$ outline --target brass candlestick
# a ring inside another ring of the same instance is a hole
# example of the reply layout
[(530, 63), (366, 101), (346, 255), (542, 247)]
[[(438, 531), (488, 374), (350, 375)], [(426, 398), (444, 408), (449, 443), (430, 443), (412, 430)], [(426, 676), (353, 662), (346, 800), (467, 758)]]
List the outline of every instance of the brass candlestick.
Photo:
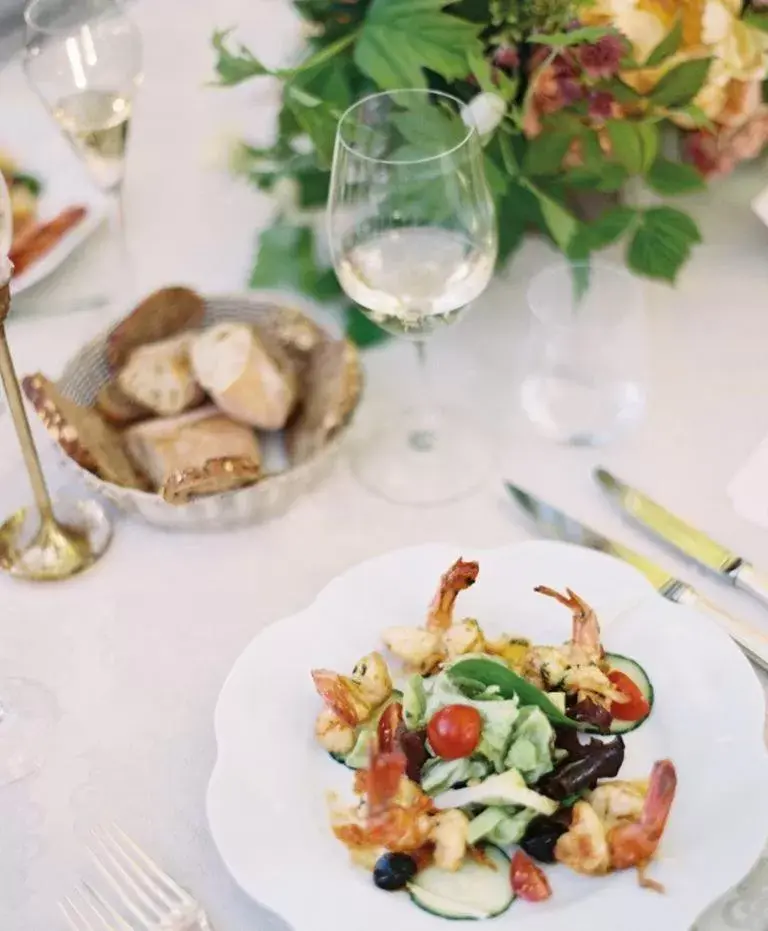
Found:
[[(24, 406), (5, 331), (5, 321), (10, 310), (10, 280), (12, 265), (0, 255), (0, 375), (32, 488), (36, 509), (25, 508), (12, 515), (0, 528), (0, 568), (17, 577), (34, 580), (57, 580), (69, 578), (94, 564), (104, 553), (111, 539), (111, 525), (102, 507), (95, 501), (52, 501), (48, 491)], [(62, 515), (62, 520), (57, 519), (56, 511)]]

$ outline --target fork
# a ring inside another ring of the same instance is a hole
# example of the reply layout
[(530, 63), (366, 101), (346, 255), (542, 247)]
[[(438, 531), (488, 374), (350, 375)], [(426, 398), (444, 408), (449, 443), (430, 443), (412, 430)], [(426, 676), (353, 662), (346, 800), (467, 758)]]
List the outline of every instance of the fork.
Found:
[(58, 904), (71, 931), (213, 931), (206, 914), (200, 905), (166, 873), (116, 824), (92, 832), (94, 845), (88, 848), (89, 855), (114, 897), (104, 896), (92, 885), (84, 881), (73, 896), (65, 898)]

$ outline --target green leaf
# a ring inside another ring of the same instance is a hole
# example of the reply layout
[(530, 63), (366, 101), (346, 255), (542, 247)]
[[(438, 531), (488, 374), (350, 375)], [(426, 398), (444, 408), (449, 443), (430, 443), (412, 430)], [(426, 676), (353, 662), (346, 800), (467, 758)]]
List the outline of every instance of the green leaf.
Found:
[(695, 128), (702, 128), (713, 129), (714, 125), (704, 111), (696, 104), (688, 104), (687, 106), (677, 109), (669, 110), (669, 116), (672, 117), (678, 114), (684, 117), (692, 122)]
[(659, 133), (658, 126), (652, 122), (641, 122), (635, 124), (640, 141), (642, 157), (641, 166), (641, 173), (644, 174), (650, 169), (658, 153), (659, 143)]
[(524, 166), (527, 173), (532, 176), (560, 174), (562, 168), (562, 162), (571, 144), (573, 137), (566, 133), (558, 132), (540, 133), (528, 143)]
[(260, 235), (256, 264), (250, 277), (250, 286), (256, 288), (265, 288), (282, 286), (295, 288), (304, 292), (312, 293), (319, 273), (315, 262), (313, 233), (309, 227), (293, 225), (280, 221)]
[(559, 203), (537, 188), (531, 188), (537, 198), (545, 224), (553, 239), (562, 252), (566, 253), (578, 226), (577, 220), (568, 210)]
[(595, 221), (582, 225), (570, 244), (569, 255), (572, 259), (581, 259), (587, 257), (590, 253), (604, 248), (613, 243), (624, 235), (637, 217), (637, 212), (634, 208), (620, 206), (603, 212)]
[(683, 37), (683, 28), (682, 17), (677, 17), (674, 26), (667, 35), (651, 52), (646, 60), (645, 65), (648, 67), (654, 67), (659, 65), (677, 52), (681, 44)]
[(353, 55), (357, 66), (382, 89), (425, 88), (427, 84), (423, 68), (429, 69), (447, 80), (465, 78), (468, 68), (467, 61), (470, 54), (482, 55), (482, 47), (478, 37), (481, 26), (462, 20), (443, 11), (445, 0), (372, 0)]
[(345, 311), (345, 331), (347, 338), (361, 348), (366, 348), (383, 342), (390, 338), (389, 334), (375, 324), (354, 305), (349, 305)]
[(743, 21), (748, 25), (757, 29), (768, 32), (768, 12), (763, 12), (752, 10), (748, 10), (743, 17)]
[(712, 60), (711, 58), (703, 58), (684, 62), (671, 70), (661, 78), (651, 93), (649, 98), (657, 105), (667, 107), (683, 106), (690, 103), (702, 87), (707, 77)]
[(595, 89), (606, 91), (610, 93), (618, 103), (632, 105), (643, 99), (635, 90), (618, 78), (598, 82)]
[(672, 196), (689, 193), (705, 189), (706, 185), (701, 175), (692, 165), (673, 161), (662, 157), (657, 157), (646, 177), (647, 184), (655, 191), (664, 196)]
[(473, 51), (468, 56), (468, 66), (470, 71), (476, 79), (482, 91), (490, 93), (498, 93), (497, 88), (493, 80), (491, 66), (488, 60), (480, 53)]
[(642, 142), (635, 123), (623, 120), (609, 120), (606, 126), (611, 145), (613, 158), (621, 164), (632, 175), (641, 173), (643, 164), (643, 153)]
[(332, 162), (336, 131), (340, 114), (318, 97), (292, 85), (287, 85), (286, 90), (285, 102), (299, 125), (310, 137), (315, 147), (318, 162), (321, 167), (329, 167)]
[(526, 188), (513, 181), (509, 185), (507, 192), (497, 203), (498, 245), (497, 268), (502, 269), (511, 255), (519, 248), (530, 225), (537, 221), (538, 206), (534, 195)]
[(447, 671), (448, 677), (455, 682), (457, 678), (467, 678), (483, 683), (486, 687), (493, 686), (498, 689), (498, 694), (507, 701), (517, 696), (522, 706), (538, 706), (546, 715), (549, 720), (560, 725), (586, 731), (591, 728), (569, 718), (558, 709), (543, 691), (502, 664), (483, 658), (468, 658), (454, 663)]
[(654, 207), (643, 212), (638, 226), (630, 243), (627, 257), (630, 268), (634, 271), (652, 278), (673, 282), (682, 266), (689, 258), (692, 246), (701, 241), (701, 235), (696, 224), (687, 214), (670, 207)]
[(530, 36), (528, 42), (545, 45), (555, 48), (561, 48), (588, 43), (593, 43), (608, 35), (617, 34), (615, 29), (596, 26), (589, 26), (575, 29), (571, 31), (552, 34), (551, 35), (537, 34)]
[(39, 196), (43, 190), (43, 185), (40, 179), (36, 176), (22, 172), (14, 172), (11, 179), (11, 185), (18, 185), (27, 189), (35, 197)]
[(218, 54), (215, 66), (219, 79), (218, 83), (222, 86), (232, 86), (255, 77), (271, 74), (270, 70), (265, 67), (245, 46), (240, 45), (237, 52), (230, 51), (226, 43), (232, 29), (213, 32), (212, 45)]

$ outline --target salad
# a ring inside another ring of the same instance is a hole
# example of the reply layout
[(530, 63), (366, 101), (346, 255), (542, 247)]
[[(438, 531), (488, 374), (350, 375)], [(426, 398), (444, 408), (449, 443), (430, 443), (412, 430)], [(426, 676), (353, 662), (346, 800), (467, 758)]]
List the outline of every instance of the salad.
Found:
[(617, 780), (624, 758), (624, 735), (641, 725), (653, 711), (653, 688), (644, 670), (632, 659), (603, 651), (597, 615), (577, 594), (540, 587), (535, 590), (562, 603), (572, 614), (572, 637), (564, 646), (541, 646), (510, 636), (489, 640), (475, 619), (453, 620), (456, 596), (477, 580), (479, 564), (458, 559), (443, 576), (422, 628), (392, 627), (382, 633), (383, 644), (399, 662), (397, 680), (379, 651), (361, 658), (349, 677), (323, 668), (311, 671), (314, 684), (325, 705), (315, 721), (315, 738), (334, 759), (354, 770), (354, 804), (330, 795), (331, 827), (356, 865), (370, 871), (377, 888), (390, 892), (405, 890), (416, 906), (449, 919), (489, 919), (507, 910), (516, 898), (539, 902), (553, 895), (544, 865), (558, 862), (581, 874), (595, 877), (634, 867), (644, 888), (664, 891), (646, 872), (661, 840), (676, 791), (677, 775), (671, 760), (656, 761), (646, 781)]

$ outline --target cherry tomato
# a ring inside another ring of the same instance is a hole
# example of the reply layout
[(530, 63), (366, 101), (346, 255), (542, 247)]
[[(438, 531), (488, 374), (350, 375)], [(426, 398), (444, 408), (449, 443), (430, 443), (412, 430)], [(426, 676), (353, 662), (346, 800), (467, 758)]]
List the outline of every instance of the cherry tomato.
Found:
[(377, 726), (378, 748), (381, 753), (389, 753), (399, 748), (399, 731), (403, 721), (403, 705), (398, 702), (393, 702), (385, 708), (381, 715)]
[(537, 902), (546, 900), (552, 895), (548, 880), (543, 872), (524, 851), (519, 850), (513, 855), (510, 868), (510, 876), (512, 889), (516, 896), (528, 902)]
[(635, 682), (626, 674), (617, 670), (613, 670), (608, 673), (609, 679), (616, 689), (626, 696), (627, 701), (611, 703), (610, 710), (613, 717), (618, 720), (629, 721), (637, 721), (647, 716), (650, 710), (650, 705)]
[(483, 723), (481, 715), (474, 707), (456, 704), (444, 707), (434, 714), (427, 726), (427, 736), (434, 753), (445, 760), (452, 760), (469, 756), (479, 744)]

